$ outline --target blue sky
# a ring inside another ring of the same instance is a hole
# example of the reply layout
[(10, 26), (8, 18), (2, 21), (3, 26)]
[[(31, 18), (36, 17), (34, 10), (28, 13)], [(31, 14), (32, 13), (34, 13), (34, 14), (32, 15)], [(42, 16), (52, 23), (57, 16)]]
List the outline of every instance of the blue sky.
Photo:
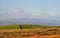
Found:
[(29, 18), (32, 19), (30, 18), (39, 19), (43, 19), (51, 21), (52, 20), (59, 20), (60, 22), (60, 0), (0, 0), (0, 20), (4, 19), (2, 20), (9, 19), (14, 19), (25, 18)]

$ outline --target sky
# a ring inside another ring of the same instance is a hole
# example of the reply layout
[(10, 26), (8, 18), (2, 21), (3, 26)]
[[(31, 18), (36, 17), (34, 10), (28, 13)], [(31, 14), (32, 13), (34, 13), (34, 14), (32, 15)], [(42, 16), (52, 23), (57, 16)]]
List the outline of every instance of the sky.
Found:
[(50, 20), (55, 20), (60, 21), (60, 0), (0, 0), (0, 20), (13, 19), (26, 18), (33, 19), (31, 18), (38, 19), (42, 19), (52, 21)]

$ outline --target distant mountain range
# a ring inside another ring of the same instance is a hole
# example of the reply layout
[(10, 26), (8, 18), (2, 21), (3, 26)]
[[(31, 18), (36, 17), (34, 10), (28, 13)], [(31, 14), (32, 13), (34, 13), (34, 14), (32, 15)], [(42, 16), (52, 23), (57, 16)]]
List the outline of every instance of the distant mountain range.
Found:
[(56, 20), (48, 20), (42, 19), (38, 19), (30, 18), (32, 19), (28, 18), (20, 18), (18, 19), (10, 19), (0, 20), (0, 24), (41, 24), (45, 25), (43, 24), (50, 25), (60, 25), (60, 21)]

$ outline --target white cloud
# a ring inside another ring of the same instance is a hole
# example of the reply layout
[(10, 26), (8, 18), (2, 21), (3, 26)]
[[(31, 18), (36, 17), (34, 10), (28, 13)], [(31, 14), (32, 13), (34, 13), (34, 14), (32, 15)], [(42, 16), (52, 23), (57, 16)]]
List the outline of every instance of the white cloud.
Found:
[[(4, 19), (5, 17), (5, 19), (18, 18), (30, 18), (41, 19), (45, 19), (50, 20), (54, 19), (59, 20), (60, 18), (60, 13), (54, 12), (49, 12), (51, 11), (45, 12), (30, 12), (32, 13), (22, 10), (24, 9), (13, 9), (11, 10), (6, 13), (6, 12), (4, 13), (0, 13), (0, 19)], [(3, 17), (2, 18), (2, 16), (3, 16)]]
[(8, 13), (9, 15), (8, 14), (9, 18), (28, 18), (32, 15), (29, 13), (28, 13), (21, 9), (14, 9), (12, 10)]

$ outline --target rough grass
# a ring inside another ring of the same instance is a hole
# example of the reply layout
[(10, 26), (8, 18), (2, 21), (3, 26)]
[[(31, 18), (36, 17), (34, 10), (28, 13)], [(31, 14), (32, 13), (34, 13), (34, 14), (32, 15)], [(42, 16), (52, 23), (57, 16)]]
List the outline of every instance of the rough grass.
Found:
[[(38, 35), (38, 37), (44, 37), (45, 38), (46, 37), (47, 38), (47, 36), (51, 37), (52, 35), (54, 38), (56, 38), (60, 37), (60, 28), (45, 28), (47, 29), (41, 28), (36, 28), (32, 29), (22, 29), (18, 30), (20, 29), (16, 30), (0, 30), (0, 38), (11, 38), (20, 37), (18, 38), (27, 37), (29, 38), (29, 36), (34, 36)], [(55, 36), (53, 36), (53, 35), (54, 35)]]

